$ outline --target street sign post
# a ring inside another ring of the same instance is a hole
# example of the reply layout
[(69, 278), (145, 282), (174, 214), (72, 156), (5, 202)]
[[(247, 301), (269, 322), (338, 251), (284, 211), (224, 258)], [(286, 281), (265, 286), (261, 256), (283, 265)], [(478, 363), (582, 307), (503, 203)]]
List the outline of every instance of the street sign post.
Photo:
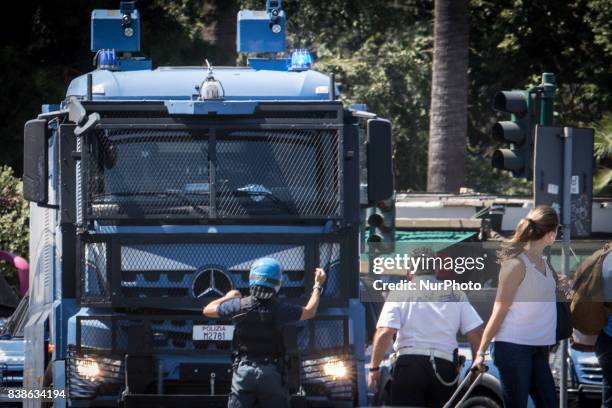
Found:
[[(544, 127), (536, 126), (534, 162), (534, 205), (544, 204), (552, 206), (559, 213), (563, 229), (562, 274), (567, 277), (570, 272), (569, 268), (570, 254), (570, 239), (572, 235), (581, 236), (589, 236), (591, 229), (593, 154), (594, 130), (565, 127)], [(568, 340), (564, 339), (562, 343), (562, 364), (560, 376), (560, 408), (567, 408)]]
[[(564, 153), (567, 139), (564, 135), (564, 127), (545, 127), (537, 126), (536, 131), (534, 162), (534, 202), (535, 206), (544, 204), (555, 208), (562, 218), (566, 208), (563, 204), (565, 189), (563, 179)], [(591, 232), (592, 206), (592, 186), (594, 159), (593, 155), (594, 135), (594, 130), (586, 128), (565, 128), (572, 132), (571, 155), (572, 159), (570, 183), (569, 187), (571, 200), (569, 205), (571, 217), (571, 235), (577, 237), (588, 237)]]

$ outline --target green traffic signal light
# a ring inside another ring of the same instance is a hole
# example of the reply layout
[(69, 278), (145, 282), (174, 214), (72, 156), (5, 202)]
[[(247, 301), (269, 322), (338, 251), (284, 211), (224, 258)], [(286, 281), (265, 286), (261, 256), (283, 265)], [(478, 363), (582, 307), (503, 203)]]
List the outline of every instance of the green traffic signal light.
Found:
[(492, 128), (492, 137), (496, 140), (500, 142), (510, 141), (515, 144), (522, 144), (524, 141), (524, 132), (521, 128), (518, 123), (510, 121), (502, 121), (494, 124)]
[(495, 94), (493, 102), (493, 108), (498, 111), (511, 114), (511, 121), (501, 121), (494, 124), (491, 130), (492, 138), (498, 141), (512, 144), (512, 149), (497, 149), (493, 154), (491, 162), (492, 166), (499, 169), (511, 171), (515, 177), (531, 178), (532, 167), (531, 163), (532, 151), (532, 130), (537, 122), (532, 112), (531, 92), (527, 91), (502, 91)]
[(511, 171), (515, 173), (521, 172), (524, 168), (524, 160), (520, 155), (520, 151), (509, 149), (498, 149), (493, 153), (492, 160), (492, 166), (496, 168), (503, 169)]
[(493, 100), (493, 108), (497, 111), (511, 114), (511, 121), (501, 121), (494, 124), (491, 130), (492, 138), (498, 141), (512, 144), (511, 149), (499, 149), (494, 152), (491, 162), (493, 167), (511, 171), (515, 177), (524, 177), (528, 180), (532, 178), (533, 166), (534, 136), (534, 129), (537, 124), (548, 126), (552, 126), (554, 109), (553, 105), (556, 88), (554, 74), (550, 73), (543, 73), (541, 84), (525, 90), (502, 91), (495, 94)]
[(524, 116), (528, 108), (527, 94), (523, 91), (502, 91), (495, 94), (493, 104), (493, 108), (498, 111), (511, 113), (520, 117)]
[(367, 241), (370, 246), (370, 252), (376, 255), (386, 253), (392, 253), (395, 249), (395, 204), (394, 197), (386, 200), (380, 201), (373, 207), (368, 209), (368, 214), (367, 221), (369, 232)]

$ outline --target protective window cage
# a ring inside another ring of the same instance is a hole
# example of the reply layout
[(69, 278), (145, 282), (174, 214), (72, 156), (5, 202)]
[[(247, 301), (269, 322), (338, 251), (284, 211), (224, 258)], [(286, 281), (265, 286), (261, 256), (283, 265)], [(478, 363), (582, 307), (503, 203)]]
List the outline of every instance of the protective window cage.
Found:
[(146, 236), (122, 236), (110, 235), (84, 235), (80, 247), (80, 290), (79, 297), (82, 305), (99, 305), (119, 307), (144, 307), (153, 308), (199, 310), (212, 299), (219, 297), (233, 289), (238, 289), (245, 297), (249, 292), (249, 271), (255, 261), (264, 257), (273, 257), (281, 263), (283, 270), (282, 284), (279, 294), (280, 300), (302, 302), (310, 295), (314, 270), (318, 265), (326, 269), (328, 277), (323, 290), (323, 301), (330, 305), (341, 305), (347, 300), (350, 277), (345, 271), (349, 266), (341, 263), (341, 242), (329, 241), (330, 237), (320, 236), (224, 236), (205, 237), (199, 236), (156, 237)]
[(340, 218), (342, 214), (341, 201), (342, 194), (341, 133), (339, 129), (321, 128), (310, 128), (306, 125), (286, 127), (231, 129), (212, 127), (183, 127), (171, 129), (139, 125), (99, 125), (97, 129), (88, 135), (83, 151), (82, 182), (81, 189), (85, 197), (81, 210), (88, 220), (106, 220), (139, 219), (158, 220), (181, 219), (315, 219)]

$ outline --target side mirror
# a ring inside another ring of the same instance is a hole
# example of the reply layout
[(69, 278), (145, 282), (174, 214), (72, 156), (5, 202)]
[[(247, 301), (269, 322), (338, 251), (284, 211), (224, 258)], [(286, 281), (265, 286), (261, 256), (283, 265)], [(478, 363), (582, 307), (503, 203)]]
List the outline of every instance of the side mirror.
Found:
[(24, 127), (24, 138), (23, 193), (26, 200), (38, 203), (46, 203), (48, 199), (48, 134), (47, 120), (35, 119), (27, 122)]
[(367, 136), (368, 138), (366, 147), (367, 157), (367, 164), (368, 202), (373, 203), (387, 199), (393, 196), (394, 192), (394, 175), (392, 153), (392, 142), (391, 121), (384, 119), (369, 119), (367, 122)]

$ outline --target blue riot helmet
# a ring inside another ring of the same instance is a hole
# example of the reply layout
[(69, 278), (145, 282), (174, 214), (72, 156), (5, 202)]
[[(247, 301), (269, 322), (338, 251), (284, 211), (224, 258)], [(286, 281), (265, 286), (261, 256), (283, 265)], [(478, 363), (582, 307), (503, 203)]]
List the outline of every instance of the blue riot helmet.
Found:
[(251, 294), (259, 298), (268, 298), (278, 293), (281, 286), (282, 276), (282, 268), (279, 262), (272, 258), (262, 258), (254, 262), (250, 270), (249, 279), (249, 285)]

